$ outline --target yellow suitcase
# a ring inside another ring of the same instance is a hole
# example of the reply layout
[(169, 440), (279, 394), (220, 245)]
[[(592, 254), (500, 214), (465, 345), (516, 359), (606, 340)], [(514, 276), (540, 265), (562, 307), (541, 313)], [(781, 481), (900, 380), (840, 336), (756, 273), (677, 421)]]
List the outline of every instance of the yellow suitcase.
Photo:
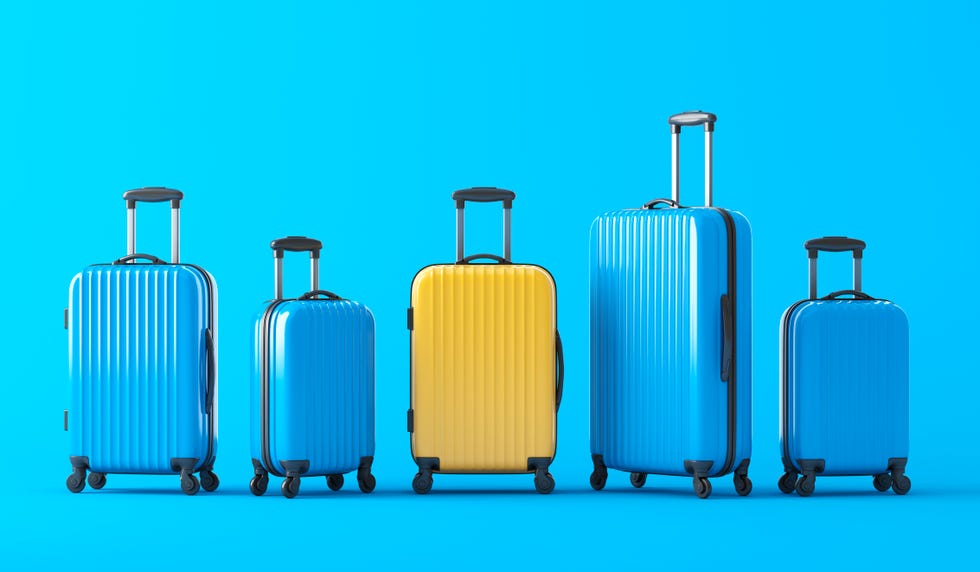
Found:
[[(411, 398), (408, 421), (413, 459), (420, 466), (412, 487), (420, 495), (431, 490), (433, 473), (535, 473), (535, 490), (549, 494), (556, 484), (548, 469), (555, 455), (557, 413), (562, 391), (563, 365), (561, 343), (557, 328), (555, 283), (550, 273), (541, 266), (510, 263), (510, 215), (514, 192), (494, 188), (473, 188), (453, 193), (457, 211), (457, 263), (425, 266), (413, 279), (408, 319), (411, 341)], [(504, 258), (489, 254), (463, 255), (464, 206), (467, 201), (504, 203)]]

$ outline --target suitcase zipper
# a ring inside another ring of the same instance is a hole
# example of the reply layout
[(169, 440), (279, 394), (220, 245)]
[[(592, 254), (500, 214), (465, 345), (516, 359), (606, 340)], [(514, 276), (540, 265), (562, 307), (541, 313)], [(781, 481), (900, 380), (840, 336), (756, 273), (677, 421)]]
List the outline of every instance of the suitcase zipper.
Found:
[(716, 476), (724, 475), (731, 471), (735, 463), (737, 398), (737, 371), (738, 367), (737, 352), (738, 348), (737, 341), (737, 262), (736, 235), (734, 219), (727, 210), (717, 207), (709, 207), (721, 214), (726, 226), (728, 250), (728, 279), (727, 290), (730, 312), (728, 316), (732, 333), (731, 340), (729, 369), (727, 382), (728, 386), (728, 407), (727, 448), (725, 462), (721, 469), (717, 472)]

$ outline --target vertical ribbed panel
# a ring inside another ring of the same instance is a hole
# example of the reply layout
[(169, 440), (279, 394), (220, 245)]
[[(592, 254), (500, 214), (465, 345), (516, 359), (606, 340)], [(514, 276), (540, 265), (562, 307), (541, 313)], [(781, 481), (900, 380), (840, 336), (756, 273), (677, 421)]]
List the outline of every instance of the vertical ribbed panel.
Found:
[(889, 458), (907, 457), (909, 442), (909, 334), (907, 317), (897, 305), (884, 301), (839, 300), (806, 302), (798, 306), (788, 320), (788, 391), (789, 446), (791, 459), (824, 459), (826, 463), (824, 474), (872, 474), (886, 471)]
[(270, 326), (270, 391), (270, 452), (273, 462), (307, 460), (311, 463), (307, 474), (319, 475), (349, 472), (358, 468), (362, 456), (374, 456), (375, 438), (375, 324), (373, 316), (365, 306), (349, 300), (297, 300), (283, 303), (276, 307)]
[(531, 265), (433, 265), (420, 270), (412, 285), (414, 328), (412, 332), (412, 407), (414, 411), (413, 456), (440, 458), (440, 470), (447, 472), (526, 472), (528, 457), (552, 458), (556, 450), (555, 372), (556, 291), (552, 277), (542, 268)]
[[(728, 291), (728, 247), (727, 228), (721, 214), (713, 209), (688, 209), (624, 210), (606, 214), (595, 220), (591, 233), (590, 296), (591, 326), (591, 381), (592, 453), (603, 455), (607, 466), (621, 470), (684, 475), (684, 460), (713, 460), (712, 472), (721, 470), (728, 448), (728, 386), (720, 377), (722, 341), (720, 296)], [(740, 269), (738, 275), (738, 398), (747, 404), (738, 409), (747, 413), (751, 387), (750, 354), (751, 246), (747, 222), (737, 213), (732, 213), (736, 223)], [(737, 462), (749, 455), (749, 418), (738, 422)]]
[(206, 372), (205, 332), (209, 327), (211, 301), (208, 280), (200, 271), (184, 265), (91, 266), (75, 277), (70, 288), (69, 374), (72, 387), (72, 406), (69, 419), (72, 456), (88, 456), (91, 470), (114, 473), (171, 473), (170, 458), (198, 458), (203, 464), (209, 448), (209, 423), (205, 410)]

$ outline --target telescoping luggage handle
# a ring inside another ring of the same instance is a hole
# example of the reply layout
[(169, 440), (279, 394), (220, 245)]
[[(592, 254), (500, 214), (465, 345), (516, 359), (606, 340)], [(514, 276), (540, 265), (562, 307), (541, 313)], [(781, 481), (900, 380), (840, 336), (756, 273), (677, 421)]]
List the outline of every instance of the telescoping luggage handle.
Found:
[(135, 250), (135, 211), (137, 202), (162, 202), (169, 201), (171, 205), (171, 263), (179, 264), (180, 238), (180, 203), (183, 198), (183, 193), (178, 190), (161, 187), (147, 187), (127, 191), (122, 195), (127, 204), (127, 256), (115, 262), (120, 263), (134, 262), (139, 258), (150, 259), (153, 264), (164, 263), (155, 257), (143, 255), (138, 255)]
[(668, 122), (670, 126), (672, 137), (672, 200), (657, 199), (644, 205), (644, 209), (653, 209), (659, 204), (666, 204), (674, 209), (680, 206), (679, 186), (680, 172), (680, 134), (682, 127), (704, 125), (705, 137), (705, 165), (704, 170), (705, 192), (704, 205), (710, 207), (713, 203), (712, 136), (717, 118), (715, 114), (699, 111), (688, 111), (670, 116)]
[(310, 273), (311, 291), (305, 294), (302, 299), (311, 299), (320, 294), (330, 297), (339, 298), (331, 293), (319, 290), (318, 285), (319, 260), (322, 243), (318, 240), (300, 236), (288, 236), (271, 241), (270, 246), (274, 253), (275, 267), (275, 300), (283, 300), (283, 257), (285, 251), (298, 252), (309, 252), (311, 262)]
[(853, 290), (847, 290), (835, 292), (829, 295), (828, 299), (850, 294), (855, 296), (855, 298), (870, 299), (870, 297), (862, 292), (862, 267), (863, 251), (866, 247), (866, 243), (860, 240), (841, 236), (833, 236), (807, 240), (804, 245), (808, 253), (809, 263), (809, 299), (817, 299), (817, 262), (818, 252), (853, 252)]
[[(466, 264), (476, 259), (483, 258), (494, 260), (500, 263), (509, 263), (511, 256), (511, 217), (512, 203), (516, 196), (514, 192), (493, 187), (476, 187), (452, 192), (452, 199), (456, 202), (457, 220), (457, 245), (456, 264)], [(464, 210), (466, 201), (477, 202), (502, 202), (503, 208), (503, 257), (490, 254), (475, 254), (468, 257), (464, 257)]]

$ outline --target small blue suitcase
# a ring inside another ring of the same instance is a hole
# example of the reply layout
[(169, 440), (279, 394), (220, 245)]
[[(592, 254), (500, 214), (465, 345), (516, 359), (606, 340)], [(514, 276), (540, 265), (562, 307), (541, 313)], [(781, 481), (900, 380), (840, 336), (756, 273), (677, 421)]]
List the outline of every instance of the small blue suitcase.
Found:
[[(778, 482), (779, 490), (788, 494), (795, 490), (802, 496), (809, 496), (814, 490), (816, 476), (872, 475), (874, 487), (881, 492), (889, 488), (902, 496), (910, 490), (911, 481), (905, 474), (909, 445), (909, 324), (903, 309), (890, 301), (873, 298), (862, 291), (861, 276), (864, 241), (842, 237), (826, 237), (806, 241), (810, 272), (809, 298), (793, 304), (784, 314), (781, 321), (781, 452), (785, 472)], [(854, 287), (817, 298), (816, 266), (818, 251), (853, 253)]]
[[(159, 187), (126, 191), (128, 218), (128, 255), (109, 264), (91, 265), (75, 276), (70, 285), (69, 307), (65, 312), (65, 327), (69, 332), (69, 374), (72, 395), (71, 409), (64, 412), (64, 427), (70, 434), (70, 460), (73, 470), (66, 483), (71, 492), (84, 490), (87, 470), (89, 486), (100, 490), (106, 483), (106, 473), (179, 474), (182, 491), (193, 496), (201, 487), (213, 492), (220, 482), (213, 471), (216, 445), (217, 372), (216, 286), (210, 274), (197, 266), (179, 263), (179, 211), (183, 193)], [(137, 202), (171, 202), (172, 260), (169, 264), (153, 256), (135, 253), (135, 208)]]
[[(696, 494), (703, 499), (712, 493), (709, 479), (733, 472), (736, 493), (747, 496), (752, 486), (747, 475), (751, 450), (751, 241), (749, 222), (740, 213), (712, 207), (711, 144), (716, 117), (710, 113), (688, 112), (670, 117), (673, 158), (672, 199), (656, 199), (639, 208), (610, 212), (597, 218), (591, 229), (591, 450), (595, 468), (589, 480), (596, 491), (605, 487), (608, 467), (629, 472), (634, 487), (643, 487), (648, 473), (692, 477)], [(705, 207), (682, 207), (679, 203), (679, 139), (682, 126), (704, 125), (706, 158)]]
[[(356, 470), (359, 488), (365, 493), (373, 491), (376, 481), (371, 473), (375, 444), (375, 324), (373, 316), (367, 307), (318, 288), (318, 262), (322, 246), (319, 241), (303, 237), (285, 237), (271, 242), (275, 260), (275, 299), (265, 305), (254, 319), (252, 342), (252, 417), (251, 450), (255, 474), (250, 483), (250, 491), (257, 496), (265, 493), (270, 474), (284, 477), (281, 488), (283, 495), (290, 499), (298, 494), (301, 476), (326, 476), (328, 486), (335, 491), (343, 487), (344, 473)], [(284, 251), (310, 252), (312, 289), (297, 299), (284, 299), (282, 293), (282, 267)]]

